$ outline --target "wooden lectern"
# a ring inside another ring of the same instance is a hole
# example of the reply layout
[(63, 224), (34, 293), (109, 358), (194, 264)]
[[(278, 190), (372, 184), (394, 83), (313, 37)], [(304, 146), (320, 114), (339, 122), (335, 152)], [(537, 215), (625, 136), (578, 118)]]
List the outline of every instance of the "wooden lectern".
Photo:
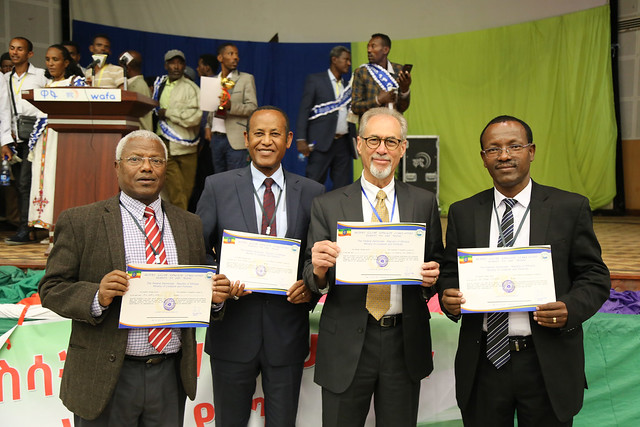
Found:
[(71, 88), (42, 88), (23, 92), (22, 96), (41, 111), (48, 114), (48, 126), (58, 132), (57, 164), (54, 203), (54, 225), (61, 211), (69, 208), (87, 204), (114, 196), (119, 190), (114, 166), (116, 146), (119, 140), (129, 132), (139, 129), (139, 118), (158, 105), (156, 101), (135, 92), (112, 89), (75, 87)]

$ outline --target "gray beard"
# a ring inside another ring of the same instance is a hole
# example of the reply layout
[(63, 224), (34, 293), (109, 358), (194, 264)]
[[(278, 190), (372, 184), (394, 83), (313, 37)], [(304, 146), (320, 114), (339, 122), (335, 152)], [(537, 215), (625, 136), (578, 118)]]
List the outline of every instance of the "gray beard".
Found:
[(392, 170), (392, 165), (390, 164), (384, 169), (376, 169), (372, 163), (369, 168), (370, 173), (376, 178), (379, 179), (384, 179), (388, 177), (391, 174)]

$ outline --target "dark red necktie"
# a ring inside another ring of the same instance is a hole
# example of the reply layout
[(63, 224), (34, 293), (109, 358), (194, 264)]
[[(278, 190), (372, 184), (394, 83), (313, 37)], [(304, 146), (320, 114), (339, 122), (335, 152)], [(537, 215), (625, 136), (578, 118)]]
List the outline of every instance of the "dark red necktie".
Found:
[[(166, 255), (161, 232), (156, 221), (154, 211), (150, 206), (146, 206), (144, 214), (145, 220), (146, 248), (146, 256), (147, 264), (167, 264)], [(149, 335), (149, 342), (158, 352), (162, 351), (171, 339), (172, 333), (170, 328), (150, 328)]]
[(272, 190), (272, 186), (275, 181), (271, 178), (266, 178), (264, 182), (265, 188), (263, 199), (263, 212), (261, 234), (276, 236), (275, 204), (275, 198)]

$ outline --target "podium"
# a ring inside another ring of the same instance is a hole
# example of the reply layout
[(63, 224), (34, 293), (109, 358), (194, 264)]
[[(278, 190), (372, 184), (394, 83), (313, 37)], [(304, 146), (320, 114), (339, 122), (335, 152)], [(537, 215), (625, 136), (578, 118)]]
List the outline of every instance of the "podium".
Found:
[(58, 142), (56, 168), (53, 224), (63, 210), (73, 207), (88, 204), (114, 196), (119, 190), (114, 164), (116, 146), (120, 139), (129, 132), (139, 129), (139, 118), (158, 105), (156, 101), (138, 93), (116, 89), (109, 89), (85, 87), (71, 87), (67, 88), (41, 88), (22, 92), (23, 98), (48, 115), (48, 127), (58, 132)]

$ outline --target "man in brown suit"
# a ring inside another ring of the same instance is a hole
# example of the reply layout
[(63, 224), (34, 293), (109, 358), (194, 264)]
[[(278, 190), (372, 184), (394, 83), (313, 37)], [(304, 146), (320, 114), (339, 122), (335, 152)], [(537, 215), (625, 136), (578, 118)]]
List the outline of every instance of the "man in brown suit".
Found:
[[(65, 317), (72, 319), (72, 328), (61, 386), (60, 397), (67, 408), (75, 414), (74, 426), (182, 426), (186, 396), (194, 399), (196, 390), (196, 345), (194, 328), (170, 329), (169, 340), (159, 351), (149, 340), (149, 329), (118, 329), (118, 323), (122, 296), (128, 289), (128, 277), (124, 270), (127, 263), (146, 263), (150, 257), (171, 264), (204, 264), (206, 260), (200, 218), (172, 205), (163, 203), (159, 197), (165, 178), (167, 151), (159, 137), (151, 132), (142, 130), (126, 135), (117, 146), (115, 166), (121, 193), (110, 199), (64, 211), (57, 221), (53, 248), (47, 262), (46, 273), (39, 286), (42, 305)], [(212, 303), (222, 303), (229, 295), (229, 281), (222, 275), (214, 275), (212, 282), (213, 294)], [(153, 254), (147, 251), (147, 222), (152, 215), (160, 231), (160, 239), (153, 238)]]

